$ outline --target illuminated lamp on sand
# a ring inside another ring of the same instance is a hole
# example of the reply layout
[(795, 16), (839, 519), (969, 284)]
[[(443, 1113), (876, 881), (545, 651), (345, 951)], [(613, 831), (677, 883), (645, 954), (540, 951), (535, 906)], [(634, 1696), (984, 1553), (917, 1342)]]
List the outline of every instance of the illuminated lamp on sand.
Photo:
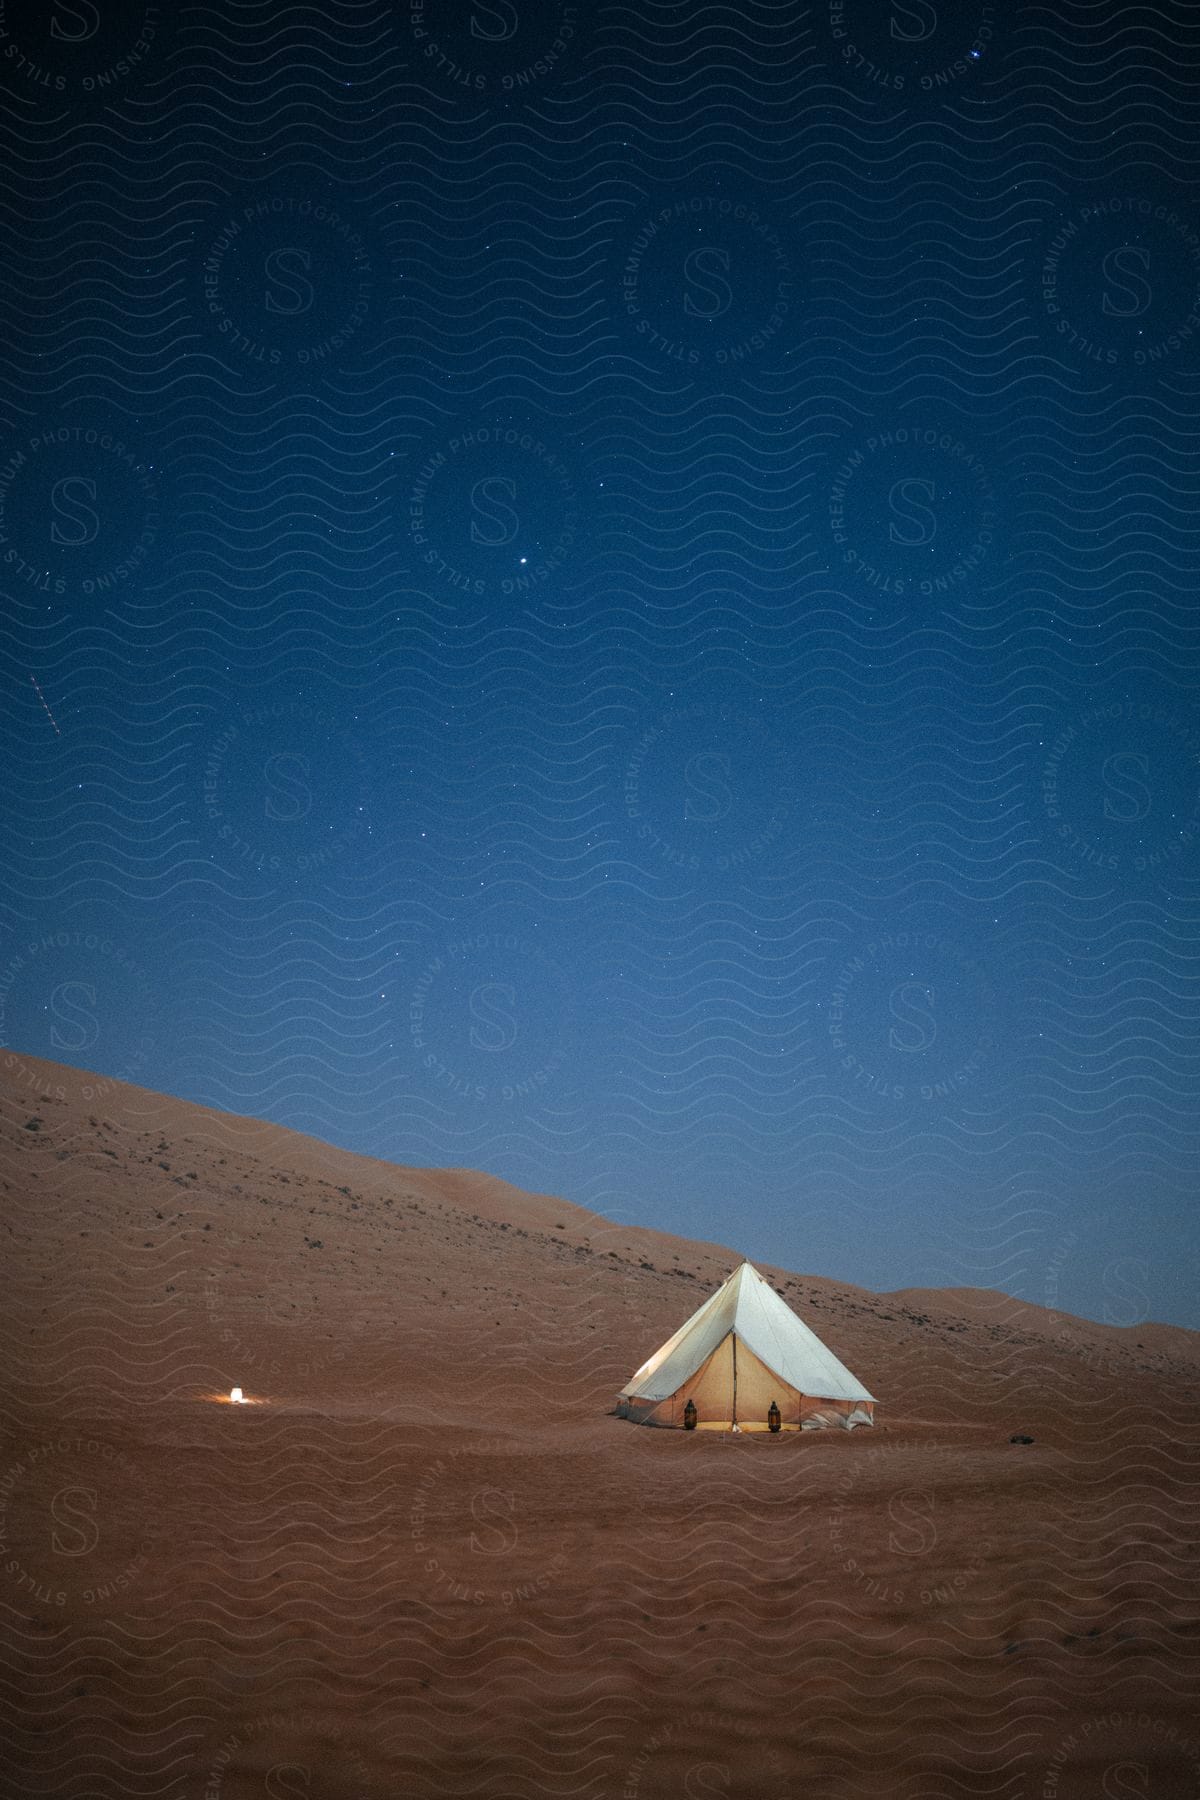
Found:
[(241, 1386), (236, 1386), (231, 1389), (229, 1397), (230, 1402), (234, 1404), (247, 1404)]

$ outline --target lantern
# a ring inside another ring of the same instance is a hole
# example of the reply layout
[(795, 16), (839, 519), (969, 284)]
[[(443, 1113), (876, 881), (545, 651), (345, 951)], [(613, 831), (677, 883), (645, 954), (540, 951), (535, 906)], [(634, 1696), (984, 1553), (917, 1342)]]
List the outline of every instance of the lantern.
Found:
[(685, 1406), (683, 1418), (685, 1430), (695, 1430), (697, 1423), (697, 1411), (693, 1399), (689, 1398)]
[(768, 1411), (767, 1419), (770, 1432), (777, 1433), (781, 1430), (781, 1414), (777, 1402), (773, 1400)]
[(231, 1389), (229, 1397), (231, 1403), (236, 1404), (246, 1404), (242, 1388), (240, 1386), (236, 1386)]

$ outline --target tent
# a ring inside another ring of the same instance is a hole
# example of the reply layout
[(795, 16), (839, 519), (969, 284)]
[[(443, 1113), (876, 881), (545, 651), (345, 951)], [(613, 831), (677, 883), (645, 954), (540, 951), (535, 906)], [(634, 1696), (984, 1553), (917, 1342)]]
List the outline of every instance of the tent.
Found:
[(618, 1397), (618, 1416), (649, 1425), (682, 1427), (688, 1399), (695, 1403), (698, 1428), (747, 1431), (768, 1430), (767, 1413), (773, 1400), (780, 1409), (783, 1430), (872, 1425), (875, 1399), (748, 1262), (744, 1262), (637, 1372)]

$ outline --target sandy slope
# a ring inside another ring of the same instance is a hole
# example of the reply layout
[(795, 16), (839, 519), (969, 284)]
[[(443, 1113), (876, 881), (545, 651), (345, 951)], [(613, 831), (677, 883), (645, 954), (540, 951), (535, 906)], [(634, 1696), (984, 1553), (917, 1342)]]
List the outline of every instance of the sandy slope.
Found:
[[(1117, 1331), (972, 1290), (880, 1294), (766, 1267), (779, 1289), (882, 1401), (876, 1432), (739, 1440), (640, 1430), (609, 1415), (617, 1387), (732, 1267), (735, 1251), (618, 1224), (478, 1174), (393, 1168), (278, 1129), (0, 1052), (4, 1396), (0, 1453), (0, 1736), (10, 1740), (6, 1794), (423, 1799), (427, 1796), (1009, 1796), (1190, 1795), (1200, 1793), (1197, 1420), (1200, 1416), (1200, 1336), (1160, 1325)], [(257, 1403), (234, 1409), (219, 1398), (236, 1380)]]

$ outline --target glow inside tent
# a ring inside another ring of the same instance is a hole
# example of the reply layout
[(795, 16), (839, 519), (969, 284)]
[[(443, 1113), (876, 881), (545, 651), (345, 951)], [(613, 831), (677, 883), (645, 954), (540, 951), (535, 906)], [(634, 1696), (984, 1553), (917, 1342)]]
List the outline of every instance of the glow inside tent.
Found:
[(749, 1263), (745, 1261), (636, 1373), (619, 1395), (617, 1414), (642, 1424), (682, 1427), (687, 1400), (695, 1402), (698, 1428), (750, 1431), (768, 1429), (767, 1414), (773, 1400), (779, 1407), (784, 1430), (873, 1425), (875, 1399)]

